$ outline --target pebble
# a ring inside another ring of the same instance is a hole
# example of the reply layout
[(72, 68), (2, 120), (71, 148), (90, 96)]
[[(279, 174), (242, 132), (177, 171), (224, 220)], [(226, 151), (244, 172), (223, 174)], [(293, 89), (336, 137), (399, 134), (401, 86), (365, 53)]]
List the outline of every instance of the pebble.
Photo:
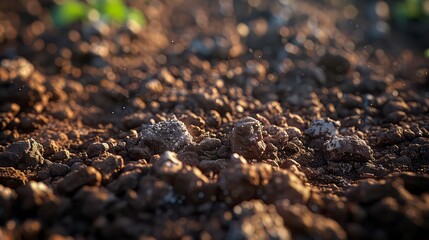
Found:
[(28, 139), (30, 140), (16, 142), (10, 145), (6, 150), (7, 151), (11, 153), (16, 154), (20, 160), (19, 166), (17, 166), (21, 169), (30, 168), (34, 168), (44, 163), (44, 159), (43, 156), (44, 150), (42, 145), (34, 140), (35, 139)]
[(305, 134), (311, 137), (311, 138), (315, 138), (328, 137), (326, 138), (332, 137), (336, 135), (338, 135), (338, 128), (340, 127), (340, 123), (339, 121), (335, 121), (329, 118), (325, 118), (327, 119), (321, 119), (313, 121), (310, 125), (305, 131)]
[(88, 146), (87, 153), (89, 158), (91, 158), (99, 156), (105, 153), (109, 149), (109, 145), (106, 143), (92, 143)]
[(115, 155), (111, 155), (104, 159), (103, 158), (97, 159), (93, 161), (92, 166), (99, 171), (102, 175), (103, 182), (104, 184), (110, 182), (115, 175), (116, 175), (125, 167), (123, 158), (121, 156)]
[(404, 134), (403, 128), (398, 126), (395, 126), (395, 127), (387, 129), (381, 129), (381, 133), (378, 134), (377, 139), (377, 145), (382, 146), (391, 145), (396, 144), (401, 142), (405, 139)]
[(61, 176), (65, 176), (71, 169), (68, 165), (60, 163), (55, 163), (55, 162), (50, 165), (50, 175), (54, 177)]
[(336, 136), (325, 142), (324, 147), (324, 155), (327, 161), (340, 162), (350, 162), (348, 161), (365, 162), (370, 160), (374, 160), (373, 151), (369, 145), (363, 140), (355, 136), (351, 136), (339, 137)]
[(52, 155), (51, 159), (55, 161), (57, 161), (66, 160), (70, 158), (70, 152), (67, 150), (62, 150), (58, 152), (56, 152), (56, 153)]
[(59, 192), (66, 194), (68, 194), (80, 188), (85, 185), (90, 185), (99, 186), (101, 185), (102, 177), (101, 173), (94, 168), (92, 167), (88, 167), (84, 168), (72, 171), (69, 173), (58, 183), (57, 188)]
[(150, 147), (153, 152), (158, 154), (162, 153), (166, 151), (172, 151), (176, 152), (181, 150), (187, 145), (193, 143), (193, 138), (187, 129), (185, 124), (174, 117), (173, 119), (168, 120), (159, 122), (144, 129), (140, 132), (139, 138), (141, 142)]
[(241, 119), (235, 124), (230, 137), (231, 146), (233, 153), (237, 153), (247, 159), (257, 159), (261, 157), (265, 151), (266, 145), (263, 140), (262, 131), (262, 124), (257, 120), (251, 117), (246, 117)]

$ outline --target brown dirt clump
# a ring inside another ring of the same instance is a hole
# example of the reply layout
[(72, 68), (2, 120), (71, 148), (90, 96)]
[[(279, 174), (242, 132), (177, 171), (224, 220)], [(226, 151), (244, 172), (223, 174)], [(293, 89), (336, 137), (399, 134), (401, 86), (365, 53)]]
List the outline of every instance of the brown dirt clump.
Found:
[(171, 0), (125, 1), (143, 10), (149, 22), (145, 28), (137, 29), (131, 24), (117, 25), (100, 22), (77, 23), (61, 29), (54, 28), (47, 15), (53, 1), (0, 1), (0, 239), (355, 239), (422, 239), (429, 235), (429, 63), (411, 39), (393, 29), (381, 28), (386, 20), (379, 11), (385, 2), (338, 5), (340, 1), (310, 1)]

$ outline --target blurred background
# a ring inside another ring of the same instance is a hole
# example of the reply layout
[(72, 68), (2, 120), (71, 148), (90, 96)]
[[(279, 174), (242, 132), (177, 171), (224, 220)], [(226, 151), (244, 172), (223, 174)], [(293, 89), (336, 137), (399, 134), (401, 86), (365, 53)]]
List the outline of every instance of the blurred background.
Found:
[[(125, 27), (132, 32), (142, 34), (176, 31), (178, 35), (188, 22), (186, 14), (193, 17), (198, 25), (205, 21), (210, 22), (210, 16), (203, 16), (207, 13), (197, 10), (202, 6), (211, 8), (214, 15), (219, 14), (226, 18), (233, 19), (238, 23), (250, 21), (261, 17), (268, 19), (270, 23), (282, 24), (281, 13), (290, 11), (283, 6), (295, 4), (293, 0), (275, 0), (271, 1), (255, 0), (232, 0), (202, 1), (180, 0), (149, 0), (145, 1), (133, 0), (17, 0), (13, 1), (0, 1), (0, 57), (11, 57), (46, 48), (50, 38), (68, 34), (71, 28), (80, 31), (82, 27), (88, 32), (95, 31), (103, 35), (109, 28)], [(337, 28), (354, 37), (357, 45), (362, 44), (368, 44), (395, 49), (395, 45), (404, 46), (413, 50), (416, 54), (429, 55), (429, 0), (394, 0), (390, 1), (368, 0), (332, 0), (312, 1), (305, 1), (311, 5), (318, 6), (334, 11), (341, 16), (341, 20), (335, 22)], [(170, 14), (171, 6), (174, 6), (176, 13)], [(210, 24), (202, 26), (206, 28), (211, 28)]]

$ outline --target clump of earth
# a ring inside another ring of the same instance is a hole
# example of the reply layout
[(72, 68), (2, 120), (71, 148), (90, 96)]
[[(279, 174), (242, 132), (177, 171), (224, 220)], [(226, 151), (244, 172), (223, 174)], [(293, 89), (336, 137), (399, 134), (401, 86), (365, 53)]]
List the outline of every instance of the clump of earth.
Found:
[(429, 62), (409, 37), (393, 30), (389, 32), (372, 27), (374, 18), (365, 17), (377, 11), (354, 5), (339, 6), (323, 1), (209, 1), (183, 0), (165, 1), (150, 0), (132, 3), (144, 10), (149, 25), (138, 31), (128, 25), (116, 26), (103, 23), (71, 25), (63, 29), (54, 29), (46, 17), (52, 1), (32, 1), (27, 6), (18, 1), (0, 4), (0, 239), (369, 239), (419, 239), (429, 235)]

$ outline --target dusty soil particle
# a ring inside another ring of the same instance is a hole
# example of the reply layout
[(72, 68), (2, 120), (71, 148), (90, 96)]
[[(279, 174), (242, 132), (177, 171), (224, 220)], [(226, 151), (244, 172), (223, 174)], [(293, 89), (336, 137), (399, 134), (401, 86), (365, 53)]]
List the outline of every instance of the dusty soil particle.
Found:
[(403, 141), (404, 139), (404, 133), (403, 128), (399, 126), (395, 126), (395, 127), (387, 129), (383, 129), (384, 131), (380, 133), (378, 137), (377, 138), (377, 145), (382, 146), (386, 145), (390, 145), (398, 143)]
[(305, 130), (305, 134), (311, 137), (312, 138), (318, 138), (325, 137), (327, 138), (332, 137), (338, 134), (338, 128), (340, 127), (340, 123), (339, 121), (335, 121), (329, 118), (325, 119), (321, 119), (313, 121), (310, 125), (308, 129)]
[(50, 172), (51, 176), (55, 177), (60, 176), (65, 176), (69, 171), (70, 173), (70, 167), (68, 165), (60, 163), (52, 163), (50, 166)]
[(418, 239), (428, 235), (428, 210), (429, 108), (427, 76), (429, 65), (410, 38), (406, 39), (393, 28), (385, 35), (375, 28), (385, 20), (376, 14), (384, 1), (304, 1), (175, 0), (165, 1), (133, 1), (133, 7), (141, 8), (149, 20), (145, 28), (137, 29), (132, 23), (117, 27), (101, 21), (85, 24), (77, 23), (56, 32), (46, 16), (52, 6), (51, 1), (36, 0), (25, 6), (18, 1), (0, 1), (0, 43), (0, 235), (8, 239), (222, 239), (229, 238), (264, 239)]
[(0, 167), (0, 184), (6, 187), (15, 188), (22, 185), (26, 184), (28, 180), (27, 179), (26, 175), (22, 172), (18, 170), (11, 167)]
[(149, 126), (141, 131), (139, 135), (140, 141), (144, 144), (150, 147), (153, 152), (158, 154), (163, 153), (166, 151), (179, 151), (188, 144), (192, 143), (193, 139), (191, 135), (188, 131), (185, 124), (174, 117), (173, 119), (162, 121), (156, 124)]
[(112, 155), (105, 158), (101, 158), (93, 159), (92, 164), (93, 167), (99, 171), (102, 175), (103, 184), (109, 183), (112, 179), (114, 177), (124, 168), (124, 161), (122, 157), (117, 155)]
[(67, 150), (62, 150), (58, 152), (57, 152), (51, 156), (51, 160), (56, 161), (64, 161), (69, 159), (70, 157), (70, 152)]
[(106, 143), (93, 143), (89, 145), (87, 151), (88, 157), (91, 158), (99, 156), (104, 153), (109, 149), (109, 145)]
[(338, 162), (351, 162), (355, 161), (362, 162), (374, 160), (373, 151), (369, 145), (363, 140), (355, 136), (351, 136), (339, 137), (335, 136), (324, 144), (324, 155), (327, 161)]
[(232, 151), (241, 155), (247, 159), (259, 159), (265, 151), (266, 145), (263, 140), (262, 131), (262, 125), (259, 121), (255, 119), (250, 117), (245, 118), (241, 119), (235, 124), (230, 137), (231, 147)]
[(101, 173), (94, 168), (92, 167), (84, 167), (86, 168), (82, 168), (74, 170), (69, 173), (58, 183), (57, 188), (58, 191), (65, 194), (68, 194), (80, 188), (85, 185), (89, 185), (100, 186), (102, 180), (102, 176)]
[(17, 166), (21, 169), (30, 168), (34, 168), (38, 166), (43, 164), (44, 160), (43, 156), (44, 150), (42, 145), (34, 140), (35, 139), (28, 139), (30, 140), (16, 142), (10, 145), (6, 150), (6, 151), (17, 155), (20, 160), (19, 166)]

